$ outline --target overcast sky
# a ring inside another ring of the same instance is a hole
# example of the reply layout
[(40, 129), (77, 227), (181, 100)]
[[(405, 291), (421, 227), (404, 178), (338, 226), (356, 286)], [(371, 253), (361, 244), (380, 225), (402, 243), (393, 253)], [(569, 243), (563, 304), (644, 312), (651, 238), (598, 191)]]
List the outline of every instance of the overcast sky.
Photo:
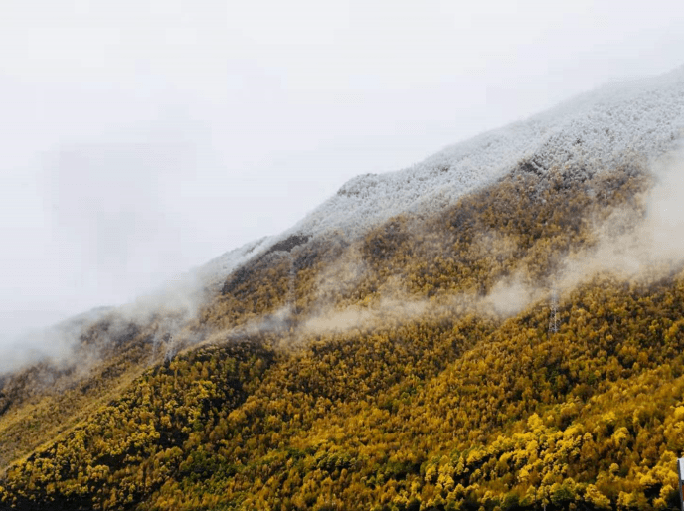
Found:
[(150, 1), (1, 0), (0, 15), (0, 344), (25, 328), (49, 323), (95, 306), (122, 303), (180, 273), (247, 242), (284, 231), (358, 173), (394, 171), (421, 160), (446, 145), (530, 115), (607, 81), (662, 73), (684, 64), (684, 1), (484, 1), (458, 2), (414, 1), (287, 2)]

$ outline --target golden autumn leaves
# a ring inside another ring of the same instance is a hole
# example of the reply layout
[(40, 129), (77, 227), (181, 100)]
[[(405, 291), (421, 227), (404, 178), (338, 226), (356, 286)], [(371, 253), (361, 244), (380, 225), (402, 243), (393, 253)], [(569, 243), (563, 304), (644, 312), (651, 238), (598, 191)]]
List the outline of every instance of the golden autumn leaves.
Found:
[[(212, 332), (218, 344), (190, 350), (144, 373), (134, 384), (63, 437), (47, 440), (30, 458), (11, 466), (0, 484), (0, 507), (71, 509), (352, 509), (399, 510), (626, 509), (670, 509), (676, 502), (674, 460), (684, 449), (684, 331), (684, 280), (677, 275), (652, 283), (626, 283), (602, 274), (561, 297), (558, 333), (548, 333), (548, 307), (543, 303), (524, 306), (519, 314), (503, 317), (443, 306), (451, 295), (487, 296), (501, 280), (517, 272), (523, 280), (549, 284), (563, 254), (594, 245), (593, 224), (611, 213), (607, 207), (627, 203), (648, 184), (645, 178), (617, 172), (586, 182), (566, 182), (559, 176), (513, 176), (465, 198), (437, 218), (397, 218), (357, 241), (313, 242), (251, 262), (224, 293), (207, 306), (191, 329)], [(356, 324), (342, 330), (302, 330), (303, 321), (325, 308), (376, 307), (391, 291), (427, 304), (417, 315)], [(270, 315), (274, 320), (239, 336), (240, 327)], [(325, 286), (321, 275), (341, 275), (336, 288)], [(287, 309), (286, 321), (274, 313)]]

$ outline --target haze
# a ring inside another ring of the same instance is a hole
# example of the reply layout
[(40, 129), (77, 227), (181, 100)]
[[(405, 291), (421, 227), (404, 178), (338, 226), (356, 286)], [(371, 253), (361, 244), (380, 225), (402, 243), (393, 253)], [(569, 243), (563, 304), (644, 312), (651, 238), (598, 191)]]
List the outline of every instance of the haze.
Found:
[(263, 2), (155, 1), (139, 2), (31, 1), (5, 0), (0, 7), (0, 234), (3, 249), (0, 253), (0, 344), (8, 345), (20, 331), (45, 325), (96, 306), (124, 303), (193, 267), (247, 242), (286, 229), (337, 190), (346, 180), (361, 173), (397, 170), (422, 159), (446, 145), (527, 116), (608, 81), (662, 73), (682, 65), (684, 4), (669, 1), (635, 2), (616, 1), (534, 2), (343, 2)]

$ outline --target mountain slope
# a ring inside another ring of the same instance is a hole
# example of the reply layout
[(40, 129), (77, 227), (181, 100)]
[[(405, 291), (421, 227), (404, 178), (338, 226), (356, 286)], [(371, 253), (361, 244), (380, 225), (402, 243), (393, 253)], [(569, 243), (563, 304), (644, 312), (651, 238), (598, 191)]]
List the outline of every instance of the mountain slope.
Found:
[[(260, 241), (200, 268), (207, 297), (197, 311), (159, 313), (95, 323), (80, 337), (78, 350), (89, 349), (100, 356), (86, 376), (56, 373), (54, 368), (34, 368), (6, 378), (0, 391), (13, 396), (0, 418), (6, 469), (0, 476), (0, 509), (541, 509), (674, 509), (678, 506), (674, 460), (684, 449), (683, 355), (684, 279), (682, 259), (641, 258), (654, 208), (652, 189), (659, 178), (649, 172), (648, 162), (676, 145), (674, 134), (682, 128), (683, 69), (664, 77), (588, 94), (530, 120), (449, 148), (414, 168), (386, 176), (359, 178), (283, 236)], [(29, 395), (30, 381), (49, 373), (63, 389)], [(31, 422), (37, 399), (43, 410), (58, 402), (55, 419)], [(615, 266), (627, 254), (649, 266)]]
[(590, 174), (618, 167), (639, 158), (655, 158), (673, 149), (684, 125), (684, 66), (664, 76), (608, 85), (577, 97), (549, 111), (446, 148), (417, 165), (394, 173), (360, 176), (347, 183), (331, 198), (295, 226), (295, 230), (315, 234), (333, 229), (354, 234), (363, 232), (370, 226), (402, 213), (436, 212), (453, 203), (460, 196), (513, 170), (523, 164), (532, 171), (543, 173), (554, 168), (563, 173)]

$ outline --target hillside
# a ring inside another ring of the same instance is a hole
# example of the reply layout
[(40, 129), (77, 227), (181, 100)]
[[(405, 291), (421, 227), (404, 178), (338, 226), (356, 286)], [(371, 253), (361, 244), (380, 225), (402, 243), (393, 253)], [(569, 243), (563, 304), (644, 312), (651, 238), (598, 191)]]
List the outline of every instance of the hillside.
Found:
[(678, 509), (675, 459), (684, 452), (684, 268), (673, 213), (660, 215), (678, 194), (678, 156), (653, 162), (675, 148), (684, 122), (684, 68), (664, 77), (598, 90), (529, 120), (452, 147), (414, 167), (393, 174), (355, 179), (290, 231), (237, 250), (197, 270), (201, 285), (190, 300), (166, 307), (107, 311), (102, 318), (81, 328), (73, 354), (82, 363), (46, 362), (1, 377), (0, 391), (0, 509), (375, 509), (379, 510)]

